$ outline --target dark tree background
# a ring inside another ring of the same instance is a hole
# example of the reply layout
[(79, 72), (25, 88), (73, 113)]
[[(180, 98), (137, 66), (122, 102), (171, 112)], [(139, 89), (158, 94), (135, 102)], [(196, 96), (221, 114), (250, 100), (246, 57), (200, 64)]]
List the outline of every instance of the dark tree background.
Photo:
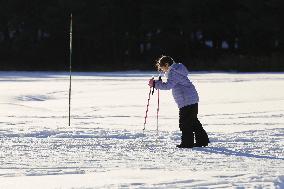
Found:
[(73, 68), (78, 71), (96, 71), (133, 69), (148, 70), (153, 69), (154, 60), (162, 54), (170, 55), (177, 61), (181, 61), (188, 65), (191, 70), (225, 70), (248, 71), (284, 71), (284, 21), (284, 0), (278, 0), (50, 0), (46, 1), (38, 0), (0, 0), (0, 70), (67, 70), (69, 62), (69, 35), (70, 13), (73, 12)]

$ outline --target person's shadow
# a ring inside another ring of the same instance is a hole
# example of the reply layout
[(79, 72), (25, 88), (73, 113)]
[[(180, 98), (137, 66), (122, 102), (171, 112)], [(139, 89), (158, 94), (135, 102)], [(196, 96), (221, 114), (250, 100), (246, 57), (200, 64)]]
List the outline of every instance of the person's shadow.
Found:
[(204, 148), (195, 148), (195, 150), (206, 152), (218, 154), (228, 155), (232, 156), (247, 157), (263, 159), (280, 160), (284, 160), (284, 158), (279, 157), (275, 157), (263, 155), (258, 155), (242, 152), (230, 150), (225, 148), (217, 147), (208, 147)]

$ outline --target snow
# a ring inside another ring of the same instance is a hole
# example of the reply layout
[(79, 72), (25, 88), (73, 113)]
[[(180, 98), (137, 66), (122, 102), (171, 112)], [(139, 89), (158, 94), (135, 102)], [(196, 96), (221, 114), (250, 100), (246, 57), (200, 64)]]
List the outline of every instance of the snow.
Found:
[(0, 72), (0, 188), (28, 188), (78, 188), (82, 189), (93, 188), (279, 188), (284, 188), (284, 73), (217, 73), (193, 72), (190, 76), (200, 95), (199, 117), (209, 135), (211, 142), (207, 148), (179, 149), (174, 146), (180, 142), (180, 132), (178, 128), (178, 110), (169, 91), (160, 91), (160, 107), (159, 132), (156, 131), (157, 92), (151, 98), (146, 129), (142, 132), (149, 89), (146, 81), (156, 72), (134, 72), (82, 73), (74, 73), (72, 84), (72, 112), (71, 127), (68, 126), (68, 73), (54, 72)]

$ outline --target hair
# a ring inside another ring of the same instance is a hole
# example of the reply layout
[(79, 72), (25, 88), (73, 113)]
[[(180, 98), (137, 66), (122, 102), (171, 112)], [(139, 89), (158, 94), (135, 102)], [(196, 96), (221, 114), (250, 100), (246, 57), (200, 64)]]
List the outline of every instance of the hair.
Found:
[(169, 56), (162, 55), (160, 58), (159, 57), (157, 61), (156, 59), (156, 66), (159, 71), (160, 69), (160, 68), (165, 66), (169, 66), (174, 63), (174, 60)]

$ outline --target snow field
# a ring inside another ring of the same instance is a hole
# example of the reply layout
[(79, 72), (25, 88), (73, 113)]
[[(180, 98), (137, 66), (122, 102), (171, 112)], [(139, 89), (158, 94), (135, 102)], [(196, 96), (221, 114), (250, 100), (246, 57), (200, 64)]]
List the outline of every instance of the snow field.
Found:
[(211, 142), (208, 148), (178, 149), (174, 146), (180, 142), (180, 133), (178, 129), (178, 110), (169, 91), (160, 91), (160, 107), (159, 134), (156, 130), (157, 92), (151, 98), (145, 134), (142, 130), (148, 93), (147, 81), (154, 73), (136, 72), (96, 73), (74, 73), (72, 87), (72, 114), (71, 127), (68, 127), (68, 77), (66, 73), (38, 72), (0, 72), (0, 154), (0, 188), (59, 188), (284, 188), (284, 118), (284, 75), (280, 73), (270, 74), (266, 73), (252, 74), (217, 73), (192, 73), (190, 77), (200, 94), (199, 117), (209, 135)]

